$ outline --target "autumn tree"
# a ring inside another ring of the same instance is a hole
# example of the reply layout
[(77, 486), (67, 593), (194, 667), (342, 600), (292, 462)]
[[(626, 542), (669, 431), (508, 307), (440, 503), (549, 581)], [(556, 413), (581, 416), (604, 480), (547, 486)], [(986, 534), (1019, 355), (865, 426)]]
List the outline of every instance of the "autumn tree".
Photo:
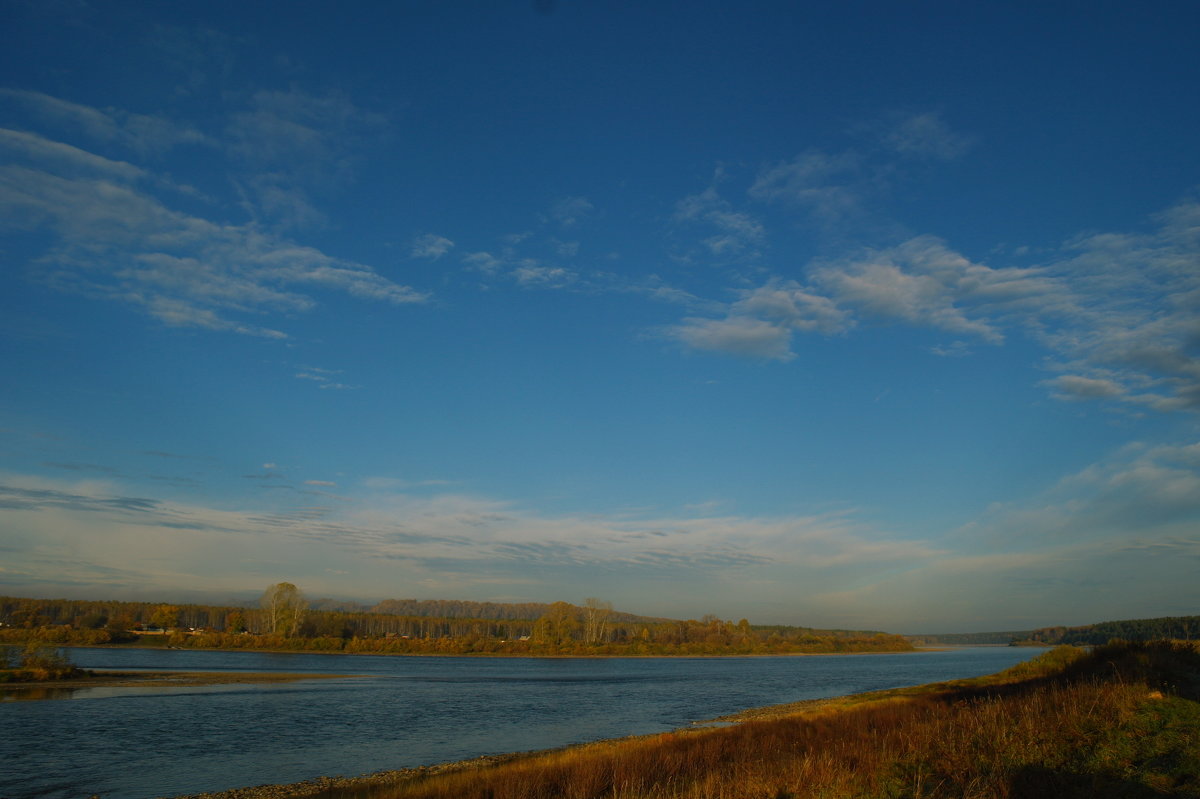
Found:
[(149, 622), (150, 626), (168, 630), (179, 626), (179, 621), (180, 611), (178, 607), (164, 604), (157, 607), (151, 616)]
[(538, 642), (546, 643), (565, 644), (572, 641), (579, 625), (575, 607), (565, 602), (560, 601), (552, 604), (547, 611), (535, 624), (533, 632), (533, 639)]
[(589, 596), (585, 601), (584, 610), (584, 642), (591, 644), (603, 643), (608, 637), (608, 620), (612, 613), (612, 603)]
[(100, 613), (92, 612), (78, 618), (77, 626), (84, 629), (100, 629), (106, 626), (108, 622), (108, 617)]
[(246, 630), (245, 615), (239, 610), (228, 611), (225, 617), (224, 624), (224, 631), (232, 633), (240, 633)]
[(260, 601), (260, 605), (264, 610), (267, 632), (289, 636), (295, 635), (303, 623), (308, 603), (302, 592), (292, 583), (282, 582), (267, 588)]

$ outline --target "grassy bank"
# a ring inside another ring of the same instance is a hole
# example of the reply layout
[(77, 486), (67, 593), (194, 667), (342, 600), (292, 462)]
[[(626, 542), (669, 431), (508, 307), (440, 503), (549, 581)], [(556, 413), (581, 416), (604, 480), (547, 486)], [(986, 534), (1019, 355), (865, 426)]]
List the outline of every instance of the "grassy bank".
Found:
[(484, 766), (414, 771), (378, 781), (355, 780), (231, 793), (224, 796), (308, 796), (332, 799), (678, 799), (840, 797), (1027, 799), (1074, 797), (1200, 797), (1200, 653), (1193, 644), (1156, 642), (1135, 644), (1117, 643), (1087, 653), (1067, 646), (990, 677), (776, 708), (773, 715), (737, 724), (608, 742), (509, 759)]

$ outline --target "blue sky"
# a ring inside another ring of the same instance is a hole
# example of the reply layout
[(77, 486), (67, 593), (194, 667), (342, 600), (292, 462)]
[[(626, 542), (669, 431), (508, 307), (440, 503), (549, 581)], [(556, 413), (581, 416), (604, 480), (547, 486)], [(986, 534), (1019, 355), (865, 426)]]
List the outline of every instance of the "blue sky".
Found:
[(313, 597), (576, 601), (595, 595), (635, 613), (918, 632), (1006, 629), (1200, 612), (1200, 146), (1195, 4), (724, 3), (468, 2), (182, 4), (2, 1), (0, 95), (0, 591), (20, 595), (232, 601), (287, 579)]

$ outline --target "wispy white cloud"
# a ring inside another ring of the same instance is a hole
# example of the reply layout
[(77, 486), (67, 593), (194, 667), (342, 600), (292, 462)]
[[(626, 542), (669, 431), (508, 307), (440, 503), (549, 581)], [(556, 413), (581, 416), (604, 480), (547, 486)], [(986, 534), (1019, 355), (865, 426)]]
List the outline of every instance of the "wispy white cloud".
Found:
[(159, 116), (139, 114), (112, 108), (99, 109), (75, 103), (38, 92), (0, 87), (0, 101), (19, 104), (36, 118), (56, 129), (79, 134), (95, 143), (115, 145), (144, 156), (161, 154), (179, 145), (212, 144), (212, 140), (196, 129)]
[(830, 154), (817, 150), (810, 150), (792, 159), (764, 168), (749, 189), (747, 194), (754, 199), (769, 202), (785, 202), (801, 206), (817, 218), (827, 222), (841, 219), (858, 211), (861, 200), (861, 190), (857, 185), (860, 181), (861, 157), (853, 152)]
[(1045, 551), (960, 555), (932, 560), (915, 568), (873, 575), (852, 586), (837, 586), (807, 598), (805, 605), (813, 614), (849, 621), (869, 618), (883, 628), (907, 633), (1025, 630), (1057, 624), (1087, 624), (1100, 620), (1191, 613), (1199, 597), (1191, 588), (1200, 542), (1194, 539), (1065, 546)]
[(573, 227), (590, 216), (595, 212), (595, 208), (591, 201), (585, 197), (579, 196), (568, 196), (556, 200), (551, 206), (548, 213), (550, 219), (556, 222), (563, 228)]
[(962, 340), (957, 340), (947, 344), (942, 344), (936, 345), (930, 348), (931, 353), (940, 357), (955, 358), (967, 357), (973, 353), (969, 344)]
[[(852, 590), (835, 590), (820, 600), (854, 614), (874, 606), (897, 620), (926, 618), (932, 630), (980, 629), (981, 620), (1018, 630), (1054, 623), (1084, 623), (1101, 619), (1189, 613), (1200, 598), (1200, 587), (1193, 578), (1200, 556), (1200, 448), (1195, 444), (1146, 447), (1134, 443), (1060, 481), (1039, 496), (1017, 503), (998, 505), (944, 541), (951, 554), (865, 581)], [(996, 616), (997, 597), (1002, 597), (1007, 623)]]
[(841, 306), (854, 309), (861, 315), (935, 328), (962, 335), (971, 335), (992, 343), (1000, 343), (1004, 337), (1000, 321), (1054, 296), (1056, 282), (1035, 269), (998, 269), (974, 262), (948, 247), (944, 241), (932, 236), (922, 236), (907, 241), (895, 247), (825, 263), (812, 272), (812, 283)]
[[(1148, 232), (1133, 234), (1091, 234), (1068, 242), (1061, 253), (1066, 256), (1045, 266), (1069, 287), (1071, 303), (1058, 311), (1054, 326), (1047, 325), (1041, 336), (1058, 357), (1053, 366), (1067, 374), (1052, 384), (1068, 397), (1080, 395), (1065, 389), (1091, 386), (1093, 398), (1118, 399), (1137, 406), (1165, 411), (1200, 408), (1200, 365), (1195, 344), (1200, 338), (1200, 224), (1200, 202), (1184, 200), (1155, 217), (1156, 227)], [(1103, 392), (1095, 390), (1107, 383)]]
[(307, 366), (295, 374), (296, 378), (313, 382), (320, 390), (356, 390), (362, 386), (343, 383), (336, 379), (336, 375), (343, 374), (342, 370), (332, 370), (315, 367)]
[(562, 267), (542, 265), (532, 259), (525, 259), (511, 271), (511, 275), (519, 285), (554, 288), (566, 286), (576, 281), (577, 275), (571, 270)]
[(1043, 382), (1052, 388), (1056, 398), (1073, 401), (1118, 397), (1123, 396), (1126, 392), (1124, 388), (1113, 380), (1090, 378), (1077, 375), (1064, 375)]
[(580, 244), (578, 241), (566, 241), (552, 240), (551, 245), (556, 255), (565, 258), (573, 258), (579, 254)]
[(775, 280), (759, 288), (740, 292), (741, 298), (725, 308), (725, 318), (715, 319), (689, 317), (680, 324), (664, 329), (665, 334), (690, 348), (762, 359), (786, 361), (792, 359), (791, 340), (793, 331), (833, 334), (844, 332), (854, 324), (850, 315), (827, 298), (810, 292), (794, 281)]
[[(917, 236), (892, 247), (853, 251), (807, 266), (805, 279), (785, 281), (777, 275), (727, 310), (727, 320), (688, 321), (678, 332), (702, 345), (709, 340), (704, 331), (757, 331), (762, 339), (772, 326), (777, 341), (784, 329), (827, 333), (844, 331), (860, 317), (925, 325), (998, 343), (1004, 336), (991, 319), (1046, 286), (1033, 271), (993, 269), (973, 263), (934, 236)], [(746, 193), (750, 199), (800, 211), (803, 218), (840, 231), (836, 239), (843, 240), (853, 223), (877, 233), (896, 225), (870, 220), (868, 201), (884, 194), (906, 158), (949, 160), (967, 150), (969, 139), (952, 131), (935, 112), (907, 116), (871, 136), (869, 145), (833, 152), (814, 148), (760, 169)], [(713, 252), (727, 254), (745, 251), (755, 256), (766, 235), (763, 225), (748, 213), (736, 210), (711, 187), (676, 204), (674, 221), (705, 222), (721, 231), (707, 243)], [(776, 358), (786, 355), (772, 348)], [(978, 312), (986, 304), (989, 313)]]
[(741, 291), (741, 298), (731, 306), (731, 314), (775, 321), (797, 331), (833, 334), (844, 332), (854, 324), (850, 314), (839, 307), (835, 301), (807, 289), (795, 281), (773, 280), (757, 289)]
[(503, 264), (502, 260), (489, 252), (483, 251), (476, 251), (464, 255), (461, 260), (471, 268), (487, 274), (494, 274), (500, 269)]
[(38, 169), (15, 165), (0, 166), (0, 209), (7, 224), (27, 228), (47, 227), (59, 235), (58, 243), (41, 261), (40, 278), (53, 286), (132, 304), (168, 325), (201, 328), (280, 338), (284, 333), (231, 315), (307, 311), (318, 305), (315, 297), (298, 289), (335, 289), (360, 298), (400, 304), (426, 301), (427, 295), (385, 279), (368, 266), (328, 256), (317, 249), (300, 245), (253, 225), (223, 224), (172, 210), (144, 190), (122, 182), (114, 175), (97, 178), (53, 174), (53, 162)]
[(287, 91), (258, 91), (247, 99), (243, 108), (229, 116), (222, 139), (224, 150), (238, 167), (235, 174), (244, 198), (243, 208), (258, 222), (274, 224), (286, 229), (303, 229), (324, 224), (325, 216), (309, 199), (314, 192), (325, 194), (341, 190), (352, 177), (362, 151), (387, 128), (384, 116), (358, 107), (348, 99), (336, 94), (317, 96), (294, 88)]
[(973, 142), (971, 138), (951, 130), (938, 113), (926, 112), (908, 116), (900, 120), (885, 136), (884, 141), (887, 146), (903, 156), (944, 160), (952, 160), (961, 156), (972, 146)]
[[(19, 155), (22, 162), (0, 166), (0, 208), (7, 226), (55, 231), (59, 240), (39, 262), (38, 276), (49, 285), (135, 305), (169, 326), (200, 328), (276, 338), (286, 335), (260, 322), (263, 314), (307, 312), (319, 304), (313, 289), (333, 289), (364, 299), (403, 304), (426, 301), (427, 295), (382, 277), (368, 266), (333, 257), (272, 232), (256, 222), (232, 225), (173, 210), (152, 193), (154, 186), (171, 184), (138, 166), (33, 133), (0, 130), (0, 146)], [(299, 221), (319, 219), (293, 176), (292, 163), (336, 161), (345, 136), (380, 123), (378, 119), (337, 98), (315, 98), (293, 92), (256, 94), (251, 110), (235, 117), (229, 128), (232, 150), (259, 170), (242, 183), (256, 199), (246, 206), (256, 220), (260, 214)], [(185, 127), (109, 109), (103, 111), (36, 93), (5, 90), (0, 99), (22, 103), (53, 125), (76, 128), (93, 141), (118, 143), (140, 153), (174, 143), (207, 141)], [(287, 175), (271, 167), (287, 165)]]
[(729, 202), (720, 197), (715, 186), (710, 186), (702, 192), (685, 197), (676, 204), (674, 219), (679, 222), (703, 224), (715, 232), (701, 242), (714, 256), (723, 257), (752, 253), (761, 245), (765, 237), (765, 230), (762, 224), (748, 213), (734, 210)]
[(259, 223), (272, 223), (283, 229), (303, 229), (323, 226), (327, 222), (326, 215), (313, 204), (307, 191), (299, 185), (295, 185), (288, 175), (280, 172), (269, 172), (252, 175), (234, 182), (242, 198), (241, 206), (253, 220)]
[(0, 148), (14, 155), (30, 161), (53, 165), (57, 170), (64, 170), (123, 181), (135, 181), (146, 177), (146, 171), (125, 161), (115, 161), (64, 143), (50, 140), (36, 134), (0, 128)]
[(450, 251), (456, 245), (450, 239), (430, 233), (416, 237), (412, 243), (410, 253), (411, 257), (437, 260)]
[(994, 506), (983, 519), (961, 531), (966, 538), (984, 534), (994, 546), (1050, 545), (1100, 541), (1117, 542), (1130, 540), (1131, 534), (1150, 540), (1175, 536), (1196, 537), (1200, 526), (1200, 448), (1196, 444), (1147, 447), (1134, 442), (1120, 449), (1107, 458), (1066, 477), (1040, 495), (1020, 503)]
[[(235, 512), (125, 495), (116, 483), (55, 482), (8, 474), (0, 483), (0, 509), (32, 533), (13, 542), (9, 564), (35, 572), (39, 558), (71, 552), (77, 563), (94, 564), (94, 571), (117, 567), (141, 545), (146, 583), (162, 585), (184, 573), (198, 577), (215, 566), (219, 548), (240, 553), (236, 564), (221, 567), (224, 580), (254, 583), (257, 561), (275, 549), (273, 567), (314, 582), (330, 567), (358, 574), (358, 591), (387, 595), (399, 577), (416, 575), (453, 580), (468, 591), (474, 581), (524, 581), (530, 569), (548, 575), (548, 583), (569, 586), (577, 574), (639, 574), (688, 579), (701, 592), (734, 572), (786, 568), (810, 571), (851, 565), (908, 562), (937, 552), (924, 542), (889, 539), (861, 526), (844, 514), (763, 518), (695, 515), (642, 517), (581, 515), (548, 516), (524, 510), (512, 503), (451, 493), (408, 493), (389, 481), (377, 481), (375, 492), (337, 509), (302, 506), (293, 511)], [(155, 531), (153, 548), (144, 545), (146, 530)]]
[(821, 228), (860, 238), (874, 229), (896, 229), (894, 221), (878, 216), (878, 200), (888, 196), (898, 183), (908, 179), (917, 167), (923, 164), (952, 161), (967, 152), (973, 144), (973, 138), (955, 131), (934, 111), (892, 117), (885, 121), (860, 127), (858, 145), (838, 150), (810, 148), (792, 157), (761, 167), (747, 193), (748, 198), (788, 209)]
[(338, 95), (317, 96), (295, 89), (287, 91), (258, 91), (251, 97), (245, 109), (232, 115), (226, 129), (230, 150), (258, 169), (285, 169), (293, 175), (334, 177), (348, 167), (348, 154), (358, 142), (384, 128), (387, 121), (382, 115), (361, 109), (348, 99)]
[(1200, 408), (1200, 367), (1195, 344), (1200, 338), (1200, 202), (1185, 201), (1156, 216), (1157, 228), (1142, 234), (1093, 234), (1068, 241), (1055, 256), (1034, 267), (992, 266), (972, 260), (936, 236), (917, 236), (887, 248), (855, 252), (810, 263), (805, 282), (772, 278), (754, 290), (739, 289), (739, 300), (715, 308), (714, 318), (690, 317), (664, 332), (691, 348), (781, 360), (790, 359), (792, 332), (840, 333), (865, 323), (891, 323), (944, 331), (962, 339), (931, 350), (938, 355), (965, 356), (972, 341), (1001, 346), (1013, 333), (1039, 341), (1049, 355), (1045, 366), (1061, 374), (1043, 382), (1057, 399), (1117, 401), (1140, 409), (1164, 411)]
[(786, 361), (795, 357), (790, 348), (791, 332), (786, 325), (745, 316), (730, 316), (723, 319), (687, 318), (680, 324), (666, 328), (663, 332), (668, 337), (676, 340), (693, 349), (761, 359)]

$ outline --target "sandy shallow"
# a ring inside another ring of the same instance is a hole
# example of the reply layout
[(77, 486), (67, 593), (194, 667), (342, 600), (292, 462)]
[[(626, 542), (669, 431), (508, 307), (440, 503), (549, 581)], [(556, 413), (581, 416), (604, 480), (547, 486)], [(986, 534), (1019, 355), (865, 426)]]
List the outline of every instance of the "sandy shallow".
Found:
[(12, 682), (0, 684), (0, 689), (5, 691), (46, 689), (65, 690), (107, 687), (154, 687), (158, 686), (181, 687), (208, 686), (230, 684), (253, 684), (293, 682), (299, 680), (362, 677), (358, 675), (295, 673), (177, 672), (115, 672), (95, 671), (89, 675), (65, 680), (30, 682)]

